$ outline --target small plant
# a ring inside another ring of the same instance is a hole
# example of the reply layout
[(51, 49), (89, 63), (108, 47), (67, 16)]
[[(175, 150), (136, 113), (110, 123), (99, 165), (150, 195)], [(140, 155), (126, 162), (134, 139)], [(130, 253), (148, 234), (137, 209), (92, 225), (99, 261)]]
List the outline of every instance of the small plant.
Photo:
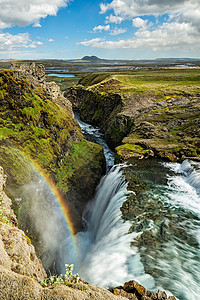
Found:
[(28, 244), (31, 245), (32, 245), (31, 239), (27, 236), (23, 234), (21, 235), (24, 236), (26, 239)]
[(1, 222), (6, 224), (10, 226), (11, 226), (9, 219), (8, 220), (6, 213), (5, 215), (4, 209), (1, 205), (0, 207), (0, 220)]
[(66, 269), (66, 273), (64, 275), (62, 274), (58, 275), (60, 276), (55, 275), (51, 276), (48, 278), (40, 282), (40, 283), (43, 287), (47, 287), (52, 286), (56, 284), (61, 284), (78, 283), (80, 279), (79, 274), (72, 275), (74, 274), (72, 273), (74, 265), (72, 263), (71, 265), (65, 264)]

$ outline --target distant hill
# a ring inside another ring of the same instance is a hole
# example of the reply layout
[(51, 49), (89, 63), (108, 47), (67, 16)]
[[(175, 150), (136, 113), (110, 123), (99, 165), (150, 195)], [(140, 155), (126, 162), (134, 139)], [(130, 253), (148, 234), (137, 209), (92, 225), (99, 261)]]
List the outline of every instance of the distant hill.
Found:
[(155, 60), (155, 61), (168, 62), (176, 62), (174, 63), (179, 62), (188, 62), (199, 61), (200, 59), (194, 58), (158, 58), (156, 59)]
[(96, 56), (84, 56), (82, 59), (82, 60), (87, 61), (94, 62), (98, 62), (103, 60), (104, 62), (104, 59), (101, 59)]
[(84, 56), (81, 60), (86, 62), (102, 64), (140, 64), (159, 63), (173, 63), (171, 64), (178, 63), (189, 63), (197, 61), (200, 61), (200, 59), (190, 58), (159, 58), (155, 59), (139, 60), (118, 60), (116, 59), (112, 60), (106, 59), (102, 59), (96, 56)]

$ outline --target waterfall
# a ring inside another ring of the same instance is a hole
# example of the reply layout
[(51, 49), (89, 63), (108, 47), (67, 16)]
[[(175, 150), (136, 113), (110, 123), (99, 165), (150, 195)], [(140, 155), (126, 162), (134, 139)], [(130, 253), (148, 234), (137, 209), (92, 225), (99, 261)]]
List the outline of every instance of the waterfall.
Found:
[(128, 195), (127, 189), (127, 185), (125, 182), (123, 177), (119, 171), (121, 166), (119, 165), (112, 168), (108, 175), (103, 178), (100, 183), (94, 200), (93, 202), (89, 204), (84, 213), (87, 217), (88, 231), (90, 238), (91, 242), (98, 242), (111, 231), (114, 226), (118, 223), (121, 218), (121, 214), (119, 209), (122, 204), (126, 199), (127, 193)]
[(180, 171), (185, 175), (186, 181), (187, 183), (196, 189), (198, 194), (200, 194), (200, 172), (199, 163), (191, 162), (193, 161), (189, 162), (188, 160), (186, 160), (181, 164)]
[(134, 279), (145, 285), (148, 289), (154, 289), (154, 282), (153, 278), (144, 272), (144, 268), (140, 260), (140, 256), (137, 248), (130, 247), (131, 242), (138, 236), (138, 233), (128, 233), (131, 223), (123, 221), (120, 209), (127, 196), (130, 192), (127, 191), (127, 185), (122, 174), (122, 170), (127, 166), (121, 165), (115, 165), (109, 172), (100, 182), (96, 195), (92, 203), (89, 203), (84, 213), (84, 217), (87, 224), (87, 230), (77, 234), (77, 241), (79, 252), (76, 258), (70, 249), (70, 245), (67, 238), (63, 243), (60, 254), (64, 258), (60, 261), (73, 262), (75, 266), (75, 271), (79, 273), (85, 280), (91, 283), (105, 287), (117, 286), (122, 284), (126, 281)]

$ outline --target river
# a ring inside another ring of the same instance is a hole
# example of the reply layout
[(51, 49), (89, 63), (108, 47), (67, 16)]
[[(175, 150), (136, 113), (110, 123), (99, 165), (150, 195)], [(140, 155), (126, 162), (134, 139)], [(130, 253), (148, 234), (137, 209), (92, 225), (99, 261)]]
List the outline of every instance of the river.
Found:
[[(145, 181), (148, 187), (140, 201), (140, 215), (126, 222), (122, 221), (120, 208), (130, 192), (127, 191), (127, 185), (122, 172), (126, 165), (114, 165), (114, 154), (108, 147), (99, 129), (83, 122), (76, 116), (84, 135), (90, 140), (97, 142), (103, 146), (107, 164), (107, 175), (101, 180), (95, 197), (92, 203), (89, 203), (83, 215), (85, 221), (87, 225), (87, 230), (77, 234), (78, 253), (73, 253), (69, 238), (63, 241), (60, 252), (61, 263), (74, 263), (75, 269), (83, 278), (92, 284), (108, 287), (122, 285), (125, 281), (133, 279), (138, 281), (148, 289), (155, 291), (159, 289), (165, 290), (168, 295), (174, 295), (180, 300), (198, 300), (200, 293), (200, 164), (185, 160), (182, 164), (176, 163), (166, 163), (154, 160), (142, 162), (131, 167), (137, 175)], [(129, 228), (134, 224), (135, 230), (128, 234)], [(135, 240), (134, 247), (129, 245)]]

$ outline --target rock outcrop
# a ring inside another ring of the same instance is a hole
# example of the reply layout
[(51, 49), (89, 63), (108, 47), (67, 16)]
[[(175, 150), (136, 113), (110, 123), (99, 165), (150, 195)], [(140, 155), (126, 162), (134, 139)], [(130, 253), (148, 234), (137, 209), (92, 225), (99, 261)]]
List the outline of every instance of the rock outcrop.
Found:
[(46, 93), (46, 96), (52, 98), (54, 102), (55, 102), (67, 108), (69, 114), (73, 117), (73, 114), (71, 102), (66, 99), (61, 91), (59, 86), (54, 82), (46, 82), (45, 70), (44, 65), (40, 64), (36, 65), (33, 61), (30, 65), (25, 63), (18, 65), (14, 62), (11, 66), (11, 68), (15, 77), (20, 78), (23, 76), (28, 80), (30, 85), (34, 88), (38, 88), (38, 87), (42, 88), (41, 93)]
[(28, 64), (24, 63), (20, 65), (15, 64), (17, 63), (13, 63), (11, 64), (11, 68), (14, 72), (14, 76), (18, 77), (19, 78), (23, 75), (29, 80), (30, 84), (31, 84), (34, 86), (39, 84), (44, 85), (46, 84), (45, 71), (45, 69), (43, 65), (41, 64), (37, 65), (33, 62), (30, 64)]
[(144, 287), (137, 282), (133, 280), (128, 282), (127, 282), (122, 286), (117, 287), (111, 290), (113, 294), (127, 298), (131, 300), (175, 300), (177, 299), (173, 296), (169, 296), (169, 298), (166, 293), (164, 291), (158, 290), (158, 292), (157, 293), (146, 290)]
[[(73, 104), (74, 108), (79, 110), (82, 119), (88, 122), (99, 126), (105, 134), (106, 141), (117, 153), (116, 162), (122, 161), (131, 158), (135, 158), (139, 159), (156, 157), (172, 161), (183, 161), (186, 157), (200, 160), (199, 144), (200, 132), (199, 122), (200, 118), (200, 103), (198, 89), (196, 82), (196, 75), (191, 73), (188, 85), (190, 87), (192, 75), (194, 76), (194, 88), (192, 85), (190, 94), (187, 90), (187, 85), (183, 86), (182, 82), (176, 87), (176, 81), (180, 80), (180, 74), (177, 75), (178, 80), (171, 71), (166, 74), (166, 83), (165, 76), (161, 71), (156, 73), (154, 82), (154, 74), (146, 75), (147, 78), (146, 83), (142, 76), (136, 73), (130, 74), (111, 75), (107, 74), (94, 74), (87, 76), (80, 81), (81, 85), (69, 89), (67, 96)], [(168, 87), (169, 80), (174, 81), (171, 88)], [(137, 88), (134, 86), (137, 81), (139, 82)], [(182, 79), (185, 84), (184, 73)], [(143, 85), (141, 89), (141, 79)]]

